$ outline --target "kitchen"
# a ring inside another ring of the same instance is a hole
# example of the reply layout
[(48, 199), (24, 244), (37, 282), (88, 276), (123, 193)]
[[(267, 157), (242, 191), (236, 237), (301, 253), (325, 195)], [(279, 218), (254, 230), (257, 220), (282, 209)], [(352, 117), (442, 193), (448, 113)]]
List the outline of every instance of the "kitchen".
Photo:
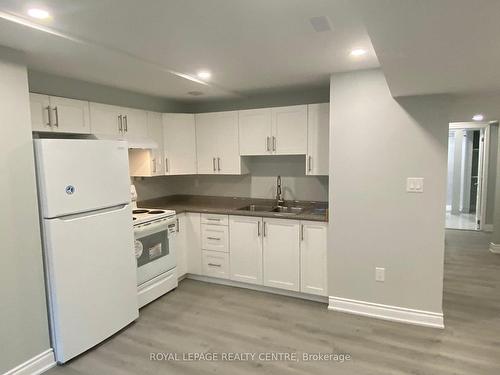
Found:
[[(453, 66), (453, 42), (467, 43), (467, 30), (455, 29), (456, 19), (446, 12), (453, 6), (455, 16), (465, 20), (487, 8), (495, 15), (494, 3), (479, 9), (466, 4), (397, 2), (297, 0), (202, 2), (198, 0), (136, 2), (125, 0), (32, 3), (0, 0), (0, 194), (3, 198), (0, 234), (5, 267), (1, 277), (0, 373), (6, 375), (46, 374), (229, 373), (360, 373), (457, 372), (457, 365), (469, 373), (496, 373), (500, 365), (483, 340), (493, 340), (497, 325), (489, 312), (498, 310), (496, 233), (445, 231), (448, 123), (469, 120), (478, 113), (496, 136), (500, 95), (484, 94), (494, 75), (481, 61), (460, 60), (470, 73), (446, 77), (444, 68), (412, 38), (432, 31), (435, 38), (421, 37), (444, 52), (439, 60)], [(490, 78), (474, 93), (466, 80), (488, 70)], [(435, 11), (455, 34), (443, 34), (430, 15)], [(476, 269), (462, 262), (471, 251), (478, 252)], [(426, 28), (414, 24), (408, 15), (413, 14)], [(456, 346), (457, 335), (468, 345)]]

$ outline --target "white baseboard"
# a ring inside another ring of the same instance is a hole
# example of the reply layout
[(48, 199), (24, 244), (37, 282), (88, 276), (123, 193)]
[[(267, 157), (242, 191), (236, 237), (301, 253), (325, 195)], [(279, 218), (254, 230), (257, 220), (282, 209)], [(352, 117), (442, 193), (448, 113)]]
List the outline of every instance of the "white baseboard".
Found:
[(500, 244), (496, 244), (491, 242), (489, 248), (491, 252), (496, 254), (500, 254)]
[(394, 306), (385, 305), (361, 301), (329, 296), (329, 309), (331, 310), (387, 320), (436, 328), (444, 329), (444, 323), (443, 314)]
[(222, 285), (242, 288), (247, 289), (282, 295), (290, 297), (299, 298), (316, 302), (328, 303), (328, 298), (325, 296), (314, 295), (305, 293), (284, 290), (280, 289), (261, 285), (251, 284), (231, 280), (227, 279), (223, 279), (200, 275), (188, 274), (187, 278), (199, 281), (212, 283)]
[(484, 224), (483, 227), (483, 231), (488, 232), (493, 232), (493, 224)]
[(3, 374), (4, 375), (37, 375), (42, 373), (57, 365), (56, 364), (53, 349), (49, 349), (45, 351)]

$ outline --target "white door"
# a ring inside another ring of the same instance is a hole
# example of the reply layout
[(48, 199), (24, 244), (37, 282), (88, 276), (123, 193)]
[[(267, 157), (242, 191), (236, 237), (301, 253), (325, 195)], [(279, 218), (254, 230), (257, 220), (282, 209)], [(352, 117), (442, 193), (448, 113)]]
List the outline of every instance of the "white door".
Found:
[(273, 143), (273, 149), (277, 155), (298, 154), (307, 154), (307, 105), (297, 105), (299, 106), (280, 107), (272, 109)]
[(164, 148), (165, 174), (170, 175), (197, 174), (197, 172), (195, 119), (194, 114), (172, 114), (163, 114)]
[(34, 139), (37, 170), (37, 176), (41, 193), (41, 204), (44, 217), (49, 218), (109, 207), (130, 202), (130, 182), (128, 164), (128, 151), (126, 141), (65, 139)]
[(134, 252), (134, 243), (130, 204), (117, 209), (63, 218), (47, 219), (43, 220), (46, 262), (48, 269), (50, 296), (49, 300), (57, 361), (64, 362), (94, 346), (138, 318), (136, 263)]
[(187, 270), (188, 273), (200, 275), (202, 274), (202, 270), (201, 263), (202, 265), (201, 246), (201, 232), (200, 213), (186, 213), (186, 219), (185, 226), (186, 238)]
[(120, 111), (120, 107), (90, 102), (90, 115), (92, 132), (93, 134), (102, 135), (118, 138), (122, 137), (123, 127), (123, 118)]
[(263, 250), (262, 235), (262, 218), (256, 217), (234, 216), (230, 216), (229, 220), (230, 244), (230, 280), (262, 285), (263, 281), (262, 276), (262, 254)]
[(147, 112), (143, 110), (128, 108), (121, 108), (121, 114), (123, 117), (123, 134), (126, 139), (142, 139), (147, 138), (148, 134), (147, 127)]
[(308, 124), (307, 139), (306, 172), (307, 175), (329, 175), (329, 111), (330, 103), (322, 103), (320, 104), (312, 104), (308, 105)]
[(326, 274), (327, 270), (327, 223), (308, 221), (301, 221), (301, 240), (300, 244), (301, 260), (300, 264), (301, 274), (301, 292), (325, 296), (327, 295), (327, 278)]
[(53, 115), (52, 114), (53, 129), (58, 132), (69, 133), (90, 134), (91, 132), (89, 106), (89, 102), (86, 101), (50, 96), (50, 105)]
[(152, 140), (158, 144), (158, 148), (152, 149), (151, 152), (151, 176), (163, 175), (165, 174), (163, 152), (163, 131), (162, 114), (155, 112), (147, 112), (147, 130), (148, 138)]
[(198, 174), (218, 174), (217, 162), (218, 152), (217, 133), (218, 129), (217, 124), (218, 116), (214, 113), (195, 114), (196, 132), (197, 167)]
[(299, 268), (300, 254), (299, 241), (300, 225), (299, 221), (283, 219), (272, 219), (264, 218), (263, 235), (263, 267), (264, 285), (272, 287), (296, 291), (300, 290), (299, 279)]
[(256, 109), (239, 111), (239, 137), (240, 155), (269, 155), (273, 153), (272, 148), (272, 112), (270, 108), (266, 108), (262, 109)]
[(183, 213), (177, 215), (177, 234), (173, 237), (172, 242), (175, 250), (177, 263), (176, 268), (178, 277), (183, 277), (187, 272), (187, 248), (186, 215)]
[(30, 100), (31, 122), (33, 131), (49, 132), (52, 131), (52, 125), (50, 120), (52, 115), (50, 108), (49, 97), (46, 95), (31, 93), (29, 94)]

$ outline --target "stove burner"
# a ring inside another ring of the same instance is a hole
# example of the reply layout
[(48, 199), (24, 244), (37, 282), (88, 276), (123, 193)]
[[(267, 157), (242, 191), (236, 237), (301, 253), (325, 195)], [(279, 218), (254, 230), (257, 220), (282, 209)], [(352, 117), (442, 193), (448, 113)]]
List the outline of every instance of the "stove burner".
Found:
[(165, 212), (166, 211), (160, 210), (151, 210), (153, 211), (149, 211), (148, 214), (161, 214)]
[(133, 214), (138, 214), (147, 213), (150, 211), (146, 209), (135, 209), (137, 210), (133, 210)]

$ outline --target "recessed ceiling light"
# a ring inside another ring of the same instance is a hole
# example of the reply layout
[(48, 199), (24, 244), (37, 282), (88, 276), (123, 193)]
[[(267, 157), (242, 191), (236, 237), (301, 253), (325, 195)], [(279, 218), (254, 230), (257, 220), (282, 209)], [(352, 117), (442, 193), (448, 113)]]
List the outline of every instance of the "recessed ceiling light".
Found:
[(366, 54), (368, 52), (364, 49), (360, 48), (355, 48), (357, 49), (353, 49), (350, 53), (351, 56), (361, 56)]
[(208, 71), (199, 71), (197, 74), (198, 77), (205, 80), (210, 79), (211, 75), (212, 74)]
[(42, 9), (36, 8), (29, 8), (27, 12), (29, 16), (38, 19), (46, 19), (50, 17), (50, 15), (48, 11)]
[(483, 121), (484, 117), (482, 114), (475, 114), (472, 119), (475, 121)]

